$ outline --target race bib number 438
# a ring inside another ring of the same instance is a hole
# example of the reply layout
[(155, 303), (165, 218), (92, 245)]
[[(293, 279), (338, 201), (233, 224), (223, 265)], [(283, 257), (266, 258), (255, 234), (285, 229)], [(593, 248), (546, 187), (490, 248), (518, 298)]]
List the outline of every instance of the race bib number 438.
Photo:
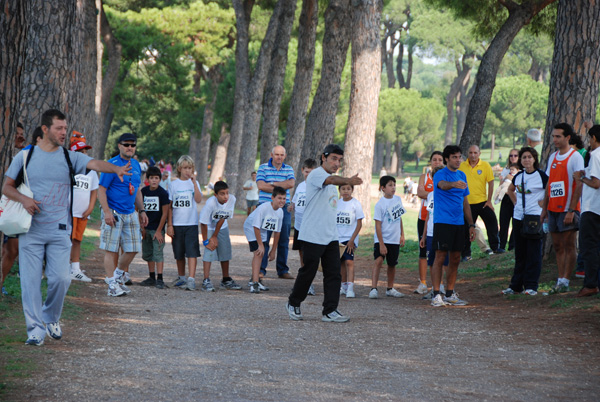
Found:
[(189, 194), (177, 194), (173, 203), (173, 208), (190, 208), (192, 205), (191, 195)]
[(565, 185), (564, 181), (560, 181), (558, 182), (554, 182), (550, 184), (550, 198), (552, 198), (561, 197), (565, 195)]

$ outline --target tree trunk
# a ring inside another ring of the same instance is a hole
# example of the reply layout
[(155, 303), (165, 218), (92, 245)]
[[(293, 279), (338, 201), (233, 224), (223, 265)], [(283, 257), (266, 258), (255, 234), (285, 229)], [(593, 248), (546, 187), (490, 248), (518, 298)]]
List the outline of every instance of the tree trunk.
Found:
[(200, 184), (204, 185), (208, 184), (209, 177), (208, 172), (209, 156), (211, 140), (211, 132), (213, 127), (214, 117), (214, 112), (217, 100), (219, 79), (212, 80), (213, 94), (211, 101), (205, 106), (201, 134), (196, 143), (198, 180)]
[(40, 125), (41, 114), (46, 110), (52, 108), (58, 109), (67, 114), (69, 126), (69, 136), (71, 130), (81, 131), (87, 136), (93, 138), (96, 129), (95, 100), (96, 71), (96, 9), (94, 0), (82, 0), (80, 5), (77, 0), (68, 0), (57, 2), (38, 1), (32, 2), (27, 18), (28, 22), (27, 58), (24, 67), (22, 83), (22, 96), (20, 106), (22, 121), (29, 131)]
[(403, 174), (403, 168), (404, 164), (402, 148), (403, 144), (399, 141), (398, 140), (395, 144), (395, 152), (397, 156), (397, 170), (396, 175), (399, 176)]
[(481, 61), (476, 78), (475, 91), (468, 110), (463, 134), (459, 145), (465, 154), (470, 145), (479, 145), (486, 117), (496, 80), (497, 71), (504, 56), (514, 38), (522, 28), (530, 22), (533, 17), (549, 4), (557, 0), (531, 0), (518, 5), (513, 2), (502, 4), (509, 8), (509, 16), (492, 40)]
[[(102, 159), (104, 158), (106, 142), (108, 137), (111, 122), (114, 115), (114, 109), (110, 118), (109, 113), (109, 108), (111, 108), (111, 101), (112, 93), (118, 81), (119, 76), (119, 72), (122, 56), (122, 46), (113, 33), (103, 8), (101, 8), (100, 19), (100, 27), (103, 44), (99, 48), (98, 60), (102, 61), (102, 53), (107, 52), (107, 63), (104, 73), (101, 78), (101, 98), (99, 110), (98, 125), (95, 137), (91, 139), (93, 148), (91, 154), (95, 158)], [(101, 64), (98, 70), (102, 70), (104, 66)], [(108, 125), (108, 130), (105, 129)]]
[(544, 168), (548, 158), (553, 148), (551, 137), (553, 125), (562, 122), (566, 122), (572, 125), (576, 133), (585, 138), (586, 130), (582, 124), (587, 121), (594, 122), (598, 100), (598, 94), (600, 74), (600, 48), (597, 41), (600, 36), (600, 2), (592, 2), (581, 0), (561, 0), (558, 5), (554, 51), (553, 56), (547, 117), (544, 135), (544, 145), (540, 161)]
[(246, 176), (254, 169), (256, 161), (257, 153), (258, 136), (260, 127), (263, 98), (267, 77), (270, 69), (272, 53), (278, 28), (280, 21), (280, 17), (284, 10), (290, 7), (290, 3), (295, 0), (279, 0), (275, 6), (264, 38), (262, 42), (261, 47), (252, 78), (249, 84), (243, 131), (244, 145), (241, 149), (238, 170), (238, 177), (237, 186), (233, 188), (238, 201), (237, 204), (239, 208), (243, 208), (245, 204), (244, 199), (243, 180), (239, 179), (239, 175)]
[(351, 161), (344, 172), (345, 177), (357, 174), (364, 180), (363, 184), (355, 188), (354, 193), (356, 198), (362, 205), (365, 213), (364, 224), (369, 225), (371, 220), (370, 195), (370, 183), (373, 159), (378, 103), (381, 74), (381, 64), (380, 21), (383, 4), (381, 0), (352, 0), (352, 77), (348, 123), (345, 142), (345, 160)]
[(460, 88), (458, 96), (456, 102), (457, 138), (456, 143), (459, 144), (464, 130), (469, 105), (474, 93), (475, 85), (473, 85), (466, 91), (470, 77), (470, 70), (468, 75), (463, 83), (464, 85)]
[(408, 49), (408, 57), (407, 76), (405, 86), (404, 88), (409, 89), (410, 89), (413, 69), (413, 62), (414, 46), (413, 44), (409, 44)]
[[(300, 160), (304, 160), (308, 158), (315, 158), (320, 161), (320, 155), (323, 149), (327, 144), (332, 142), (340, 92), (341, 76), (346, 60), (350, 38), (351, 27), (350, 0), (330, 0), (328, 7), (325, 12), (325, 29), (322, 46), (323, 50), (323, 56), (321, 78), (306, 124), (305, 137)], [(300, 177), (300, 164), (296, 171), (296, 177)]]
[(231, 134), (227, 132), (227, 128), (224, 122), (221, 127), (221, 132), (212, 165), (211, 173), (209, 182), (214, 183), (217, 181), (224, 180), (225, 162), (228, 157), (227, 153), (229, 149), (230, 135)]
[[(3, 183), (5, 171), (12, 159), (16, 134), (16, 129), (20, 113), (19, 108), (21, 93), (21, 81), (22, 73), (25, 62), (28, 29), (27, 20), (30, 4), (25, 1), (0, 0), (0, 47), (2, 54), (0, 58), (0, 189)], [(23, 134), (27, 137), (27, 133), (33, 131), (32, 127), (25, 126), (26, 130)]]
[(299, 23), (298, 54), (296, 66), (296, 71), (287, 122), (287, 132), (285, 142), (285, 146), (287, 153), (286, 163), (293, 167), (296, 170), (301, 165), (300, 160), (304, 138), (304, 132), (306, 121), (307, 110), (312, 86), (312, 81), (315, 59), (315, 52), (316, 32), (318, 21), (318, 0), (303, 0), (301, 13)]
[(385, 167), (386, 171), (390, 171), (391, 167), (391, 163), (393, 151), (393, 146), (391, 142), (392, 141), (386, 140), (384, 144), (385, 156), (383, 163), (384, 167)]
[(372, 170), (372, 174), (374, 175), (378, 175), (381, 170), (383, 166), (383, 145), (381, 141), (376, 140), (375, 143), (375, 149), (373, 166)]
[(284, 89), (284, 82), (288, 56), (288, 47), (295, 16), (296, 1), (289, 1), (280, 14), (279, 24), (272, 53), (270, 70), (268, 74), (269, 79), (266, 84), (264, 101), (261, 143), (260, 162), (265, 161), (269, 159), (273, 147), (278, 145), (278, 140), (280, 116), (281, 101)]
[[(232, 4), (235, 11), (236, 19), (236, 53), (235, 57), (236, 75), (233, 113), (232, 122), (226, 155), (227, 156), (224, 173), (231, 191), (234, 194), (237, 187), (238, 177), (238, 171), (244, 121), (247, 104), (248, 88), (250, 77), (250, 67), (248, 54), (249, 34), (249, 25), (251, 13), (254, 4), (254, 0), (232, 0)], [(211, 181), (213, 176), (211, 173)]]
[(404, 46), (404, 45), (401, 41), (399, 44), (399, 52), (398, 52), (396, 68), (397, 79), (399, 83), (399, 87), (402, 88), (406, 88), (406, 81), (402, 70), (403, 66)]
[(446, 111), (447, 115), (446, 122), (444, 142), (444, 146), (452, 144), (453, 140), (454, 116), (454, 102), (459, 91), (459, 83), (461, 79), (460, 75), (461, 71), (457, 61), (456, 66), (458, 71), (458, 75), (453, 81), (451, 85), (450, 89), (446, 97)]

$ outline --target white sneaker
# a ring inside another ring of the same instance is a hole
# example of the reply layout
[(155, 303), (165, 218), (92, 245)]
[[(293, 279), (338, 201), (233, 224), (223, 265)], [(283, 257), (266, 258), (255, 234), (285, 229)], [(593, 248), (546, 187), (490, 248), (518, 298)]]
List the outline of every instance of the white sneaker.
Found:
[(342, 287), (340, 289), (340, 295), (346, 295), (347, 291), (347, 290)]
[(378, 299), (378, 290), (376, 288), (372, 288), (369, 294), (369, 298), (372, 299)]
[(322, 320), (324, 322), (337, 322), (341, 323), (346, 322), (350, 320), (350, 318), (341, 314), (339, 311), (335, 310), (334, 311), (328, 314), (323, 315)]
[(72, 272), (70, 274), (71, 280), (86, 282), (92, 282), (92, 279), (87, 276), (81, 271), (80, 271), (76, 273)]
[(538, 292), (535, 290), (531, 289), (527, 289), (522, 292), (522, 294), (533, 296), (537, 295)]
[(469, 303), (464, 300), (463, 300), (458, 297), (458, 293), (454, 292), (453, 292), (452, 296), (448, 297), (444, 297), (443, 300), (445, 302), (449, 305), (458, 306), (464, 306), (468, 304)]
[(404, 294), (400, 292), (393, 288), (390, 289), (386, 291), (386, 296), (391, 297), (401, 298), (405, 296)]
[(46, 331), (48, 335), (54, 339), (59, 340), (62, 338), (62, 331), (59, 322), (54, 322), (56, 323), (50, 323), (46, 324)]
[(509, 288), (502, 290), (502, 294), (505, 295), (514, 295), (515, 293), (513, 289), (509, 287)]
[(433, 298), (431, 302), (431, 306), (436, 307), (440, 307), (445, 306), (449, 303), (444, 302), (440, 293)]
[(307, 295), (314, 296), (316, 295), (316, 293), (313, 285), (311, 284), (307, 293)]
[(348, 289), (346, 293), (346, 298), (356, 298), (355, 293), (353, 289)]
[(415, 290), (414, 293), (424, 295), (422, 294), (426, 294), (428, 292), (428, 288), (426, 284), (421, 283), (420, 282), (418, 286)]
[(110, 284), (109, 282), (107, 296), (116, 297), (121, 296), (127, 294), (121, 288), (119, 284), (115, 282), (111, 282)]

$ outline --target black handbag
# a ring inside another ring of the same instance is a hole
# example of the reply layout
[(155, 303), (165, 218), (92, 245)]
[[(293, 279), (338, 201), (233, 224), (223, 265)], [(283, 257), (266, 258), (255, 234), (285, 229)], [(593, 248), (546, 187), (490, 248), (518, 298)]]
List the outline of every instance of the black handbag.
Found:
[(525, 171), (523, 171), (522, 175), (522, 198), (523, 216), (521, 230), (521, 236), (525, 238), (532, 239), (541, 239), (544, 234), (542, 224), (540, 221), (540, 215), (531, 215), (525, 214), (525, 194), (524, 179)]

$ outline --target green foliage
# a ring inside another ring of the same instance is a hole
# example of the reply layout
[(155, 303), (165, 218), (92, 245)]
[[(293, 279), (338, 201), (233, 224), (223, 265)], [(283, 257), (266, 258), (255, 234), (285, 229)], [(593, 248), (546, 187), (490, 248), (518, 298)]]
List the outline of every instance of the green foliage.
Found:
[[(549, 90), (547, 85), (533, 80), (527, 75), (520, 75), (503, 78), (499, 78), (493, 94), (484, 129), (484, 140), (489, 140), (491, 132), (495, 134), (499, 144), (510, 145), (515, 138), (519, 144), (529, 128), (544, 127), (547, 108), (548, 94)], [(487, 142), (482, 140), (482, 144)]]

